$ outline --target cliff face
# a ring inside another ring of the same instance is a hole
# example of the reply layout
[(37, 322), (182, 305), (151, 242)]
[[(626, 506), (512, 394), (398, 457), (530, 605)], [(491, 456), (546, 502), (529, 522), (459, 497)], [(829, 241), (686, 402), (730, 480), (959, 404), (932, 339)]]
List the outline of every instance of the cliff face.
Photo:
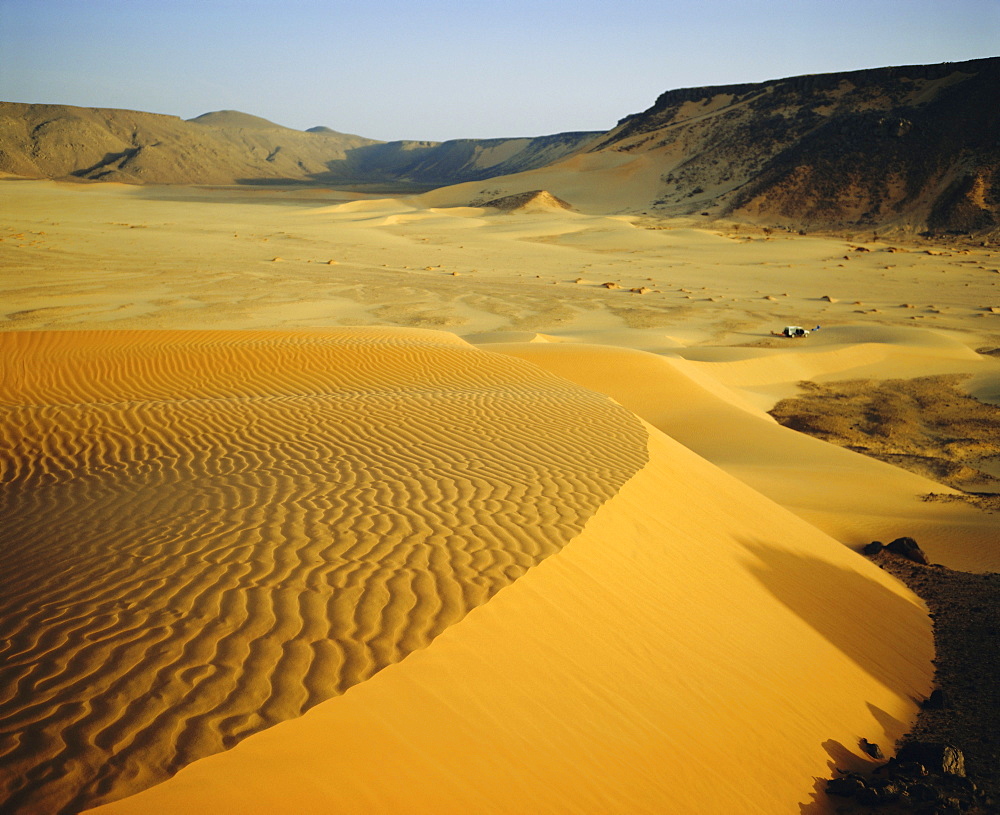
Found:
[(957, 63), (900, 67), (801, 77), (756, 84), (687, 89), (664, 93), (648, 111), (624, 118), (594, 149), (660, 155), (661, 196), (651, 205), (657, 211), (674, 214), (708, 210), (714, 215), (747, 218), (803, 228), (861, 228), (973, 233), (997, 231), (1000, 225), (1000, 58)]

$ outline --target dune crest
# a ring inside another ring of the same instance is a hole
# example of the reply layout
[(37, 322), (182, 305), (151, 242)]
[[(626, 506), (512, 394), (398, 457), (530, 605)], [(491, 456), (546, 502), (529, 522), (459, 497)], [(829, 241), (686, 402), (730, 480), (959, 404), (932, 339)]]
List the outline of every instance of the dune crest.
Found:
[(0, 470), (3, 480), (0, 539), (0, 636), (5, 644), (2, 754), (6, 769), (0, 807), (7, 811), (72, 811), (133, 792), (163, 779), (188, 762), (223, 749), (351, 687), (419, 648), (576, 536), (587, 520), (646, 459), (644, 429), (632, 415), (608, 400), (518, 361), (480, 351), (451, 335), (419, 330), (342, 329), (311, 332), (49, 332), (0, 334)]
[(926, 613), (917, 599), (886, 574), (650, 427), (649, 463), (597, 512), (571, 544), (447, 631), (430, 646), (293, 722), (276, 726), (221, 754), (191, 765), (165, 784), (96, 811), (110, 815), (194, 811), (337, 813), (688, 813), (700, 815), (828, 811), (813, 785), (831, 766), (863, 766), (858, 737), (891, 746), (930, 683), (932, 647)]
[[(530, 361), (559, 376), (608, 395), (690, 449), (846, 545), (858, 548), (874, 539), (891, 540), (904, 534), (918, 538), (934, 561), (965, 570), (992, 571), (1000, 567), (1000, 553), (995, 545), (996, 520), (990, 515), (966, 504), (923, 501), (928, 494), (954, 495), (957, 491), (939, 482), (780, 426), (764, 411), (754, 407), (740, 388), (798, 381), (832, 371), (840, 374), (855, 369), (878, 375), (902, 370), (911, 357), (908, 345), (872, 344), (854, 346), (826, 345), (798, 353), (753, 349), (685, 349), (693, 356), (706, 356), (716, 361), (695, 361), (664, 357), (637, 350), (570, 343), (496, 343), (483, 347)], [(945, 345), (942, 353), (949, 369), (960, 363), (980, 365), (973, 351)], [(935, 360), (933, 348), (912, 350), (912, 362), (932, 366)], [(734, 351), (753, 355), (740, 360)]]

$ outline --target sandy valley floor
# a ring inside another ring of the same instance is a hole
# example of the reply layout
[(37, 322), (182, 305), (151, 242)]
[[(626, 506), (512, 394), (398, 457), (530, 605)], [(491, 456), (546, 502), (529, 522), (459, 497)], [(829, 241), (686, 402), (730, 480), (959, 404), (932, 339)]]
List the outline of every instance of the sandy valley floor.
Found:
[[(108, 802), (106, 812), (765, 813), (832, 812), (819, 786), (834, 766), (865, 766), (861, 737), (892, 748), (931, 686), (933, 647), (925, 608), (914, 594), (853, 551), (867, 541), (913, 535), (933, 560), (966, 571), (1000, 571), (999, 517), (959, 499), (953, 487), (782, 427), (766, 412), (803, 382), (876, 381), (957, 374), (964, 393), (1000, 405), (1000, 318), (1000, 252), (994, 247), (763, 231), (755, 227), (585, 213), (544, 206), (516, 213), (446, 205), (447, 194), (388, 200), (329, 190), (151, 188), (0, 180), (0, 437), (0, 671), (1, 809), (70, 813)], [(799, 341), (771, 336), (788, 323), (823, 329)]]

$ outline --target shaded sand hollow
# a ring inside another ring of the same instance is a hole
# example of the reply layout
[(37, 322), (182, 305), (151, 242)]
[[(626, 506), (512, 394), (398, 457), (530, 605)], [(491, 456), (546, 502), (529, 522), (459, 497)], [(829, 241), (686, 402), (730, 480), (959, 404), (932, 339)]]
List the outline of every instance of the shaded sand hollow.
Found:
[[(880, 380), (960, 374), (967, 393), (1000, 403), (1000, 356), (985, 351), (1000, 347), (999, 254), (994, 248), (777, 233), (617, 214), (631, 190), (609, 165), (599, 186), (570, 173), (562, 184), (525, 177), (523, 190), (550, 189), (575, 207), (508, 213), (471, 205), (460, 189), (405, 199), (377, 199), (329, 190), (139, 188), (0, 182), (8, 223), (0, 234), (2, 507), (0, 756), (5, 810), (73, 812), (147, 788), (181, 769), (173, 780), (111, 805), (114, 811), (822, 813), (832, 811), (816, 780), (864, 762), (862, 736), (890, 751), (931, 683), (930, 622), (919, 599), (851, 550), (866, 541), (914, 534), (935, 561), (980, 572), (1000, 569), (996, 514), (922, 496), (954, 489), (781, 427), (765, 412), (805, 381)], [(804, 340), (777, 340), (770, 332), (788, 323), (824, 327)]]

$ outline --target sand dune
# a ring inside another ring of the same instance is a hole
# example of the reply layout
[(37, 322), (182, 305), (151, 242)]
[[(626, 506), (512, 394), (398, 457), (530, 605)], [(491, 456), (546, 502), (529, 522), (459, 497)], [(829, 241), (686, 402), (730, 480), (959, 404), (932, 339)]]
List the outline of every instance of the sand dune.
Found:
[[(381, 199), (333, 190), (141, 188), (0, 182), (7, 223), (0, 231), (0, 449), (1, 453), (0, 620), (5, 694), (0, 701), (6, 809), (70, 812), (145, 788), (188, 765), (171, 783), (118, 805), (125, 811), (234, 810), (254, 811), (621, 812), (681, 812), (827, 812), (815, 779), (859, 761), (859, 737), (892, 747), (930, 683), (929, 619), (912, 596), (849, 548), (873, 538), (912, 534), (942, 563), (996, 569), (995, 517), (959, 504), (921, 502), (919, 494), (948, 488), (780, 427), (764, 412), (800, 383), (967, 373), (969, 392), (994, 399), (1000, 380), (996, 317), (999, 256), (993, 247), (767, 233), (753, 227), (613, 215), (653, 182), (632, 156), (611, 151), (564, 168), (564, 185), (527, 174), (493, 196), (547, 188), (578, 208), (506, 214), (459, 197)], [(787, 323), (824, 327), (801, 341), (770, 336)]]
[(939, 355), (946, 357), (948, 370), (955, 370), (956, 360), (974, 370), (986, 364), (980, 355), (930, 335), (923, 346), (913, 333), (900, 332), (912, 346), (889, 345), (819, 346), (799, 353), (735, 348), (755, 355), (737, 361), (693, 362), (628, 349), (565, 343), (488, 344), (483, 347), (528, 360), (577, 383), (610, 396), (692, 450), (846, 544), (859, 547), (874, 539), (891, 540), (905, 534), (919, 539), (931, 558), (954, 568), (979, 571), (1000, 569), (1000, 552), (996, 545), (996, 517), (965, 504), (927, 502), (922, 498), (929, 494), (957, 494), (945, 485), (782, 427), (755, 404), (753, 387), (783, 385), (778, 391), (794, 390), (795, 382), (863, 371), (867, 375), (934, 369)]
[(362, 329), (307, 333), (135, 332), (0, 333), (3, 501), (0, 558), (5, 691), (2, 707), (5, 811), (69, 811), (149, 786), (184, 765), (336, 695), (428, 642), (579, 533), (585, 521), (645, 461), (644, 432), (636, 419), (609, 401), (520, 362), (476, 350), (450, 334)]
[(861, 737), (886, 744), (897, 738), (930, 679), (930, 645), (925, 612), (909, 593), (883, 572), (652, 429), (648, 464), (605, 504), (569, 545), (440, 636), (431, 646), (295, 720), (254, 736), (231, 751), (196, 763), (163, 785), (96, 811), (103, 813), (210, 811), (332, 813), (727, 813), (832, 812), (812, 787), (831, 767), (867, 764), (856, 744)]

